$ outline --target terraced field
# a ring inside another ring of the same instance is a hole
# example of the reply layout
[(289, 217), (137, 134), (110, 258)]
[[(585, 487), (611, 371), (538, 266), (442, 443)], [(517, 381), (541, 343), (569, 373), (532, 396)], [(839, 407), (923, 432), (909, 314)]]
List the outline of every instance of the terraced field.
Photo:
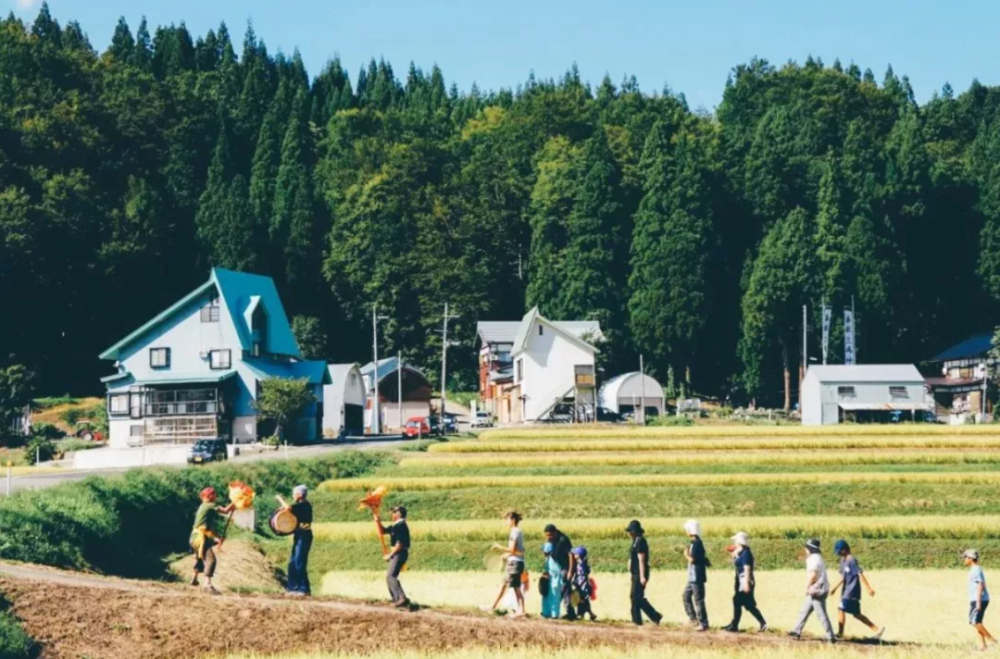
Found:
[[(439, 442), (422, 452), (400, 452), (393, 464), (366, 478), (328, 481), (312, 497), (319, 514), (311, 564), (312, 578), (330, 595), (381, 598), (383, 565), (370, 520), (356, 509), (359, 497), (378, 484), (390, 488), (389, 502), (408, 506), (415, 547), (404, 579), (430, 604), (463, 607), (487, 603), (500, 576), (487, 571), (488, 546), (507, 537), (501, 514), (512, 507), (524, 513), (529, 572), (537, 572), (542, 564), (542, 526), (553, 521), (579, 545), (587, 545), (595, 572), (610, 586), (598, 605), (609, 619), (620, 619), (628, 612), (624, 570), (629, 544), (623, 529), (629, 519), (641, 518), (647, 530), (656, 577), (651, 596), (674, 623), (685, 620), (678, 598), (683, 587), (683, 521), (700, 518), (711, 560), (709, 603), (716, 624), (725, 624), (732, 578), (725, 546), (735, 531), (749, 532), (762, 574), (759, 598), (779, 614), (769, 622), (777, 629), (791, 627), (802, 586), (802, 540), (817, 535), (829, 549), (838, 537), (848, 539), (873, 582), (893, 585), (871, 605), (873, 614), (894, 624), (886, 638), (920, 643), (972, 641), (964, 621), (965, 576), (957, 558), (961, 548), (979, 548), (987, 574), (1000, 565), (1000, 511), (996, 505), (1000, 474), (1000, 431), (987, 427), (904, 426), (776, 427), (598, 428), (569, 427), (488, 431), (478, 439)], [(915, 589), (933, 601), (949, 603), (924, 623), (908, 624), (908, 593)], [(278, 562), (287, 556), (287, 545), (275, 542), (266, 547)], [(827, 563), (837, 564), (828, 548)]]

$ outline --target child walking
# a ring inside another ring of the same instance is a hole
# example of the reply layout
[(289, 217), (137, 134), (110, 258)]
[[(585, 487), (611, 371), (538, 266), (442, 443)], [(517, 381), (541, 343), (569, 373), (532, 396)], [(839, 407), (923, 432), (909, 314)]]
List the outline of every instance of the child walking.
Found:
[(861, 584), (863, 583), (871, 597), (875, 597), (875, 592), (869, 583), (862, 569), (853, 555), (849, 546), (845, 540), (841, 539), (835, 543), (834, 551), (840, 556), (839, 570), (840, 580), (831, 590), (831, 595), (836, 593), (843, 586), (842, 596), (838, 609), (838, 639), (843, 637), (845, 628), (846, 614), (850, 614), (856, 619), (869, 627), (874, 633), (870, 638), (874, 640), (880, 640), (885, 631), (885, 627), (880, 628), (861, 612)]
[(968, 593), (970, 602), (969, 617), (969, 622), (977, 631), (979, 643), (976, 649), (987, 650), (987, 643), (996, 644), (997, 640), (993, 637), (985, 627), (983, 623), (985, 613), (990, 601), (989, 595), (983, 570), (979, 564), (979, 553), (973, 549), (968, 549), (962, 555), (964, 564), (970, 568), (968, 580)]
[(552, 556), (554, 548), (552, 542), (546, 542), (543, 546), (543, 552), (545, 556), (544, 568), (542, 578), (547, 584), (539, 589), (542, 595), (542, 616), (546, 618), (559, 619), (564, 583), (561, 566)]
[(575, 616), (582, 619), (587, 614), (592, 622), (598, 620), (591, 607), (591, 599), (593, 595), (593, 591), (590, 579), (591, 570), (587, 558), (587, 551), (585, 547), (580, 546), (571, 550), (575, 557), (575, 572), (572, 578), (572, 585), (574, 592), (578, 594), (579, 600)]
[(682, 597), (685, 610), (691, 625), (699, 632), (707, 631), (709, 626), (707, 610), (705, 603), (705, 584), (707, 580), (707, 568), (709, 563), (703, 543), (700, 537), (700, 523), (696, 520), (689, 520), (684, 525), (684, 529), (690, 540), (690, 544), (685, 550), (685, 557), (688, 563), (687, 572), (687, 582)]
[(733, 603), (733, 619), (723, 630), (731, 632), (739, 632), (739, 627), (744, 609), (754, 617), (758, 623), (760, 632), (767, 632), (768, 626), (762, 614), (759, 610), (755, 598), (755, 558), (750, 548), (748, 534), (740, 531), (731, 538), (734, 544), (726, 547), (733, 557), (735, 576)]

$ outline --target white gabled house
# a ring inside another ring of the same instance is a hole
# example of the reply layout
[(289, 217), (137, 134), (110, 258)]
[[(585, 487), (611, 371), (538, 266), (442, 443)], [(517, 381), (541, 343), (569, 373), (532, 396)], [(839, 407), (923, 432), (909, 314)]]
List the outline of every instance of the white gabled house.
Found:
[[(481, 353), (481, 372), (485, 371), (485, 376), (481, 377), (481, 394), (487, 392), (494, 407), (493, 412), (501, 423), (533, 422), (547, 419), (556, 407), (564, 405), (588, 406), (591, 412), (596, 405), (596, 379), (595, 356), (598, 350), (591, 342), (603, 339), (598, 321), (549, 321), (534, 307), (519, 322), (499, 323), (480, 323)], [(496, 375), (506, 376), (499, 383), (494, 376), (493, 359), (501, 355), (492, 355), (497, 347), (501, 348), (504, 366)], [(505, 340), (498, 342), (491, 339), (495, 334)]]
[(191, 443), (200, 439), (220, 438), (235, 442), (249, 442), (274, 431), (258, 421), (254, 405), (261, 381), (270, 377), (306, 379), (318, 401), (304, 412), (296, 430), (300, 439), (318, 438), (322, 427), (323, 385), (330, 382), (326, 362), (303, 360), (273, 281), (269, 277), (214, 268), (206, 282), (101, 354), (100, 359), (114, 361), (118, 372), (105, 378), (109, 419), (109, 445), (113, 448)]

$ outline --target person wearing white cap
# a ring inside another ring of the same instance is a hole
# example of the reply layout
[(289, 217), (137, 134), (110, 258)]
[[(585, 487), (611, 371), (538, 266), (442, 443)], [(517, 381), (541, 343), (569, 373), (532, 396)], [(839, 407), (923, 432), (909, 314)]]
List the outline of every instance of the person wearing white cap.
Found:
[(976, 630), (979, 642), (978, 649), (987, 650), (987, 642), (996, 645), (997, 641), (984, 626), (984, 615), (991, 599), (986, 584), (985, 575), (982, 568), (979, 564), (979, 552), (973, 549), (969, 549), (962, 553), (963, 562), (970, 570), (968, 580), (968, 594), (970, 602), (969, 617), (969, 622)]
[(297, 520), (297, 525), (293, 534), (293, 546), (288, 565), (286, 589), (289, 595), (306, 596), (311, 595), (311, 588), (308, 575), (308, 559), (313, 539), (313, 534), (311, 527), (313, 520), (313, 513), (311, 504), (307, 499), (308, 488), (300, 484), (293, 488), (293, 502), (290, 506), (282, 498), (278, 497), (283, 509), (290, 510)]
[(828, 642), (835, 643), (835, 635), (826, 608), (826, 602), (829, 595), (830, 589), (826, 568), (821, 552), (821, 544), (819, 539), (811, 538), (804, 545), (807, 553), (805, 558), (807, 575), (806, 597), (801, 608), (798, 621), (789, 635), (796, 639), (800, 638), (804, 627), (811, 614), (815, 612), (823, 628)]
[(733, 601), (733, 617), (731, 623), (722, 629), (731, 632), (738, 632), (743, 610), (751, 614), (758, 622), (760, 632), (767, 631), (768, 626), (763, 616), (759, 610), (755, 598), (755, 579), (754, 575), (755, 559), (749, 545), (749, 536), (744, 532), (739, 532), (732, 537), (733, 544), (726, 548), (734, 556), (735, 576), (735, 581)]
[(685, 550), (685, 556), (688, 562), (687, 581), (682, 597), (685, 610), (691, 625), (699, 631), (707, 631), (709, 627), (707, 609), (705, 603), (705, 584), (707, 580), (707, 568), (709, 563), (703, 543), (700, 537), (700, 523), (696, 520), (689, 520), (684, 525), (684, 529), (690, 540), (690, 544)]

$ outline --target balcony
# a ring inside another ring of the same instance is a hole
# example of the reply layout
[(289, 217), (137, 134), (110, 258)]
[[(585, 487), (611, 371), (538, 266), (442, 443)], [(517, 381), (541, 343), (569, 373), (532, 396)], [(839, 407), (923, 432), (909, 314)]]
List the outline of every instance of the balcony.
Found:
[(150, 390), (145, 393), (143, 407), (143, 417), (217, 416), (223, 410), (218, 389), (195, 389), (193, 390)]

